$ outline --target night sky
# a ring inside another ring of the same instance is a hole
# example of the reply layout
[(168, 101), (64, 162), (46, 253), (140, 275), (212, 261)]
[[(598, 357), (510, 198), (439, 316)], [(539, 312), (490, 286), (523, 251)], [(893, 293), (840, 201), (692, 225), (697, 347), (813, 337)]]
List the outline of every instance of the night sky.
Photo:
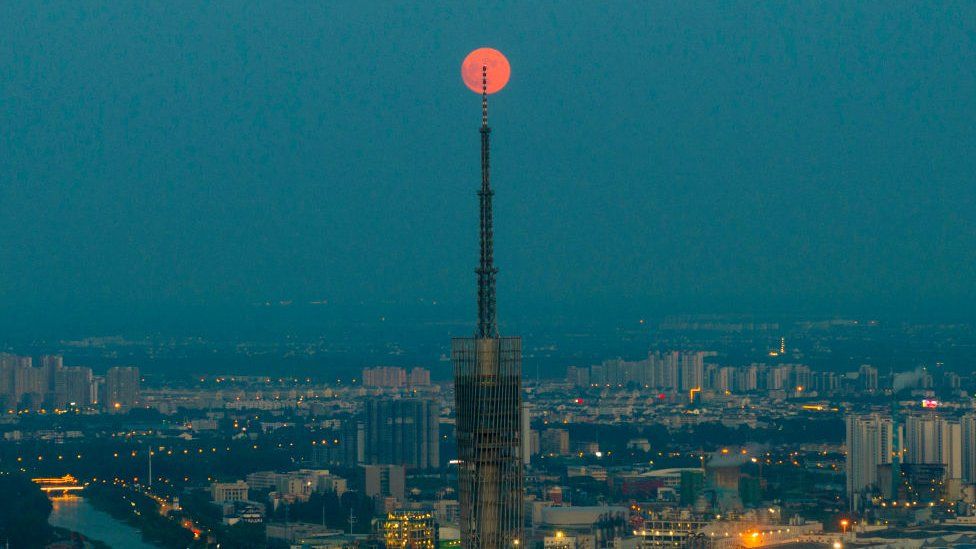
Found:
[(467, 52), (485, 44), (505, 52), (514, 70), (508, 87), (491, 99), (500, 317), (511, 322), (649, 312), (971, 315), (976, 307), (976, 8), (973, 2), (754, 2), (406, 3), (396, 7), (360, 2), (22, 2), (0, 3), (0, 326), (50, 327), (65, 315), (111, 324), (189, 307), (215, 312), (262, 302), (327, 300), (338, 306), (401, 310), (438, 303), (434, 317), (474, 319), (477, 214), (479, 97), (462, 86), (458, 66)]

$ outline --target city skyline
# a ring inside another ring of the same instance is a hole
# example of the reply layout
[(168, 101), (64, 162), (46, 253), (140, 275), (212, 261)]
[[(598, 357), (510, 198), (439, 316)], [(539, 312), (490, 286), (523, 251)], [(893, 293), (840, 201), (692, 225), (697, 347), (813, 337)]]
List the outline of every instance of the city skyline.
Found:
[(0, 545), (22, 549), (286, 549), (800, 549), (976, 547), (976, 155), (976, 3), (792, 3), (702, 2), (364, 4), (349, 2), (130, 3), (56, 0), (0, 4), (0, 428)]

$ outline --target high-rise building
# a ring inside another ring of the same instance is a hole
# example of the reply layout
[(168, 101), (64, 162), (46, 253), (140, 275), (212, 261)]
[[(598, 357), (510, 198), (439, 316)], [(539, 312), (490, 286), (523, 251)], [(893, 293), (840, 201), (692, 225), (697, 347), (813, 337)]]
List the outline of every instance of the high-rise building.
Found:
[(960, 420), (961, 428), (962, 462), (962, 478), (969, 483), (976, 483), (976, 414), (964, 414)]
[(663, 354), (649, 351), (647, 361), (646, 385), (651, 388), (656, 389), (661, 389), (672, 388), (668, 381), (673, 378), (670, 372), (670, 357), (676, 357), (678, 353), (669, 353)]
[(63, 409), (70, 407), (82, 408), (94, 404), (94, 380), (91, 368), (81, 367), (62, 367), (55, 372), (54, 391), (54, 402), (56, 407)]
[(438, 545), (438, 526), (432, 513), (426, 512), (401, 511), (389, 514), (383, 524), (383, 532), (386, 549), (436, 549)]
[(532, 453), (531, 440), (531, 426), (532, 408), (531, 404), (523, 403), (521, 413), (521, 429), (522, 459), (523, 465), (530, 465)]
[(812, 389), (823, 395), (832, 393), (838, 390), (839, 384), (837, 376), (832, 372), (818, 372), (812, 376)]
[(704, 365), (704, 358), (714, 353), (699, 351), (672, 351), (666, 353), (650, 352), (646, 359), (638, 361), (628, 361), (621, 358), (610, 359), (589, 367), (568, 367), (566, 380), (571, 385), (583, 387), (591, 385), (613, 387), (621, 387), (632, 385), (666, 391), (688, 391), (692, 389), (715, 388), (718, 378), (720, 368), (715, 365)]
[(0, 355), (0, 402), (5, 410), (16, 407), (17, 402), (13, 394), (14, 391), (13, 378), (15, 366), (14, 356), (4, 353)]
[(755, 363), (746, 367), (737, 369), (736, 371), (734, 385), (737, 392), (750, 392), (758, 390), (758, 367)]
[(793, 365), (790, 374), (790, 381), (791, 389), (797, 393), (808, 392), (812, 391), (812, 373), (809, 366), (797, 364), (798, 365)]
[(659, 375), (657, 377), (657, 387), (663, 389), (678, 390), (680, 383), (680, 354), (676, 351), (672, 351), (661, 356), (658, 366)]
[(942, 387), (956, 391), (960, 389), (962, 385), (962, 377), (958, 374), (954, 372), (944, 372), (942, 382)]
[(645, 373), (647, 370), (647, 361), (626, 361), (617, 357), (617, 359), (605, 360), (601, 365), (604, 379), (602, 381), (607, 385), (621, 387), (631, 384), (645, 385)]
[(789, 383), (790, 367), (784, 365), (782, 366), (774, 366), (764, 370), (760, 370), (760, 376), (765, 376), (765, 383), (761, 385), (767, 390), (772, 391), (777, 391), (789, 388)]
[(681, 371), (680, 388), (681, 391), (688, 391), (692, 389), (701, 388), (703, 383), (704, 352), (693, 352), (691, 353), (682, 353), (680, 356), (680, 373)]
[(431, 385), (430, 369), (419, 367), (412, 368), (408, 377), (408, 385), (411, 387), (426, 387)]
[(135, 367), (112, 367), (107, 372), (105, 378), (105, 397), (103, 401), (107, 409), (111, 411), (124, 411), (134, 406), (140, 400), (140, 376), (139, 369)]
[(348, 418), (340, 421), (336, 427), (325, 435), (323, 442), (314, 446), (312, 452), (312, 462), (318, 466), (335, 465), (346, 467), (353, 467), (359, 463), (360, 445), (359, 429), (360, 423), (354, 419)]
[(374, 398), (366, 402), (366, 419), (365, 423), (366, 435), (365, 455), (367, 463), (404, 465), (413, 469), (431, 469), (440, 467), (439, 446), (439, 408), (433, 399), (414, 398), (398, 399)]
[(870, 365), (865, 364), (860, 366), (858, 374), (858, 379), (861, 390), (867, 392), (876, 392), (879, 387), (879, 374), (878, 369)]
[(568, 455), (570, 446), (569, 435), (568, 431), (564, 429), (559, 429), (551, 428), (542, 432), (540, 436), (540, 450), (543, 454), (555, 456), (561, 456)]
[(364, 387), (377, 388), (427, 387), (431, 385), (430, 370), (420, 367), (414, 367), (408, 372), (403, 368), (398, 367), (380, 366), (381, 367), (365, 368), (362, 372), (362, 382)]
[(569, 366), (567, 369), (566, 380), (568, 384), (578, 387), (588, 387), (590, 384), (590, 369), (586, 367), (581, 367)]
[(870, 415), (851, 415), (846, 418), (846, 434), (847, 454), (846, 459), (847, 493), (852, 509), (858, 509), (862, 500), (862, 494), (866, 491), (878, 489), (878, 465), (892, 463), (895, 427), (891, 418), (874, 414)]
[(886, 474), (893, 476), (896, 490), (892, 494), (896, 500), (905, 500), (922, 505), (929, 504), (931, 505), (944, 502), (949, 484), (945, 480), (946, 476), (945, 465), (937, 463), (924, 464), (912, 463), (903, 463), (898, 467), (897, 476), (894, 470)]
[(43, 355), (40, 360), (41, 364), (41, 377), (40, 388), (43, 394), (43, 401), (48, 405), (53, 404), (55, 399), (55, 385), (57, 374), (63, 367), (63, 357), (60, 355)]
[(32, 409), (39, 409), (47, 403), (51, 403), (53, 399), (55, 372), (61, 368), (61, 356), (42, 356), (40, 367), (35, 367), (31, 357), (8, 354), (0, 354), (0, 403), (9, 410), (21, 407)]
[(405, 499), (405, 467), (398, 465), (365, 465), (361, 467), (363, 474), (363, 484), (367, 497), (393, 497), (400, 501)]
[(18, 408), (20, 404), (24, 389), (24, 375), (23, 370), (31, 367), (31, 361), (30, 357), (24, 357), (8, 354), (2, 354), (0, 357), (0, 387), (4, 396), (5, 406), (9, 408)]
[(407, 373), (403, 368), (397, 367), (389, 367), (382, 366), (378, 367), (368, 368), (363, 369), (362, 376), (363, 387), (384, 388), (399, 388), (405, 386), (407, 382)]
[(736, 369), (732, 367), (722, 367), (718, 369), (713, 389), (724, 392), (727, 391), (731, 392), (738, 389), (735, 383), (736, 373)]
[(905, 463), (930, 465), (935, 464), (940, 464), (944, 466), (944, 473), (947, 479), (962, 478), (963, 472), (963, 433), (960, 423), (948, 420), (940, 416), (932, 414), (914, 414), (905, 417)]
[(521, 403), (521, 339), (517, 337), (501, 337), (498, 330), (496, 312), (495, 282), (497, 271), (493, 262), (493, 241), (492, 190), (489, 177), (488, 70), (492, 64), (480, 57), (482, 51), (496, 62), (508, 64), (500, 53), (488, 49), (475, 51), (466, 62), (469, 71), (482, 62), (481, 186), (478, 193), (480, 204), (480, 262), (476, 271), (478, 282), (478, 320), (474, 337), (454, 338), (452, 345), (455, 385), (459, 496), (461, 511), (461, 546), (467, 549), (498, 549), (516, 547), (521, 541), (523, 521), (523, 484), (520, 419)]

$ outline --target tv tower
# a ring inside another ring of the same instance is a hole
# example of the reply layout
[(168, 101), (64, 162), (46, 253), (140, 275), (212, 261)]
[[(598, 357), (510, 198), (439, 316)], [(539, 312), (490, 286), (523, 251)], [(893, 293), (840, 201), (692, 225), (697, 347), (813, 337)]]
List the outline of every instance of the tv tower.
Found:
[(521, 339), (516, 336), (500, 337), (497, 323), (495, 286), (497, 270), (493, 261), (493, 222), (492, 205), (493, 191), (490, 184), (490, 128), (488, 124), (488, 95), (501, 89), (507, 83), (510, 68), (502, 53), (489, 48), (481, 48), (468, 55), (462, 66), (462, 75), (469, 88), (480, 92), (482, 97), (481, 150), (481, 185), (478, 192), (480, 207), (480, 260), (477, 270), (477, 327), (473, 337), (454, 338), (452, 342), (452, 360), (454, 365), (459, 473), (459, 499), (461, 515), (461, 546), (467, 549), (497, 549), (519, 547), (522, 540), (523, 510), (523, 481), (521, 451)]

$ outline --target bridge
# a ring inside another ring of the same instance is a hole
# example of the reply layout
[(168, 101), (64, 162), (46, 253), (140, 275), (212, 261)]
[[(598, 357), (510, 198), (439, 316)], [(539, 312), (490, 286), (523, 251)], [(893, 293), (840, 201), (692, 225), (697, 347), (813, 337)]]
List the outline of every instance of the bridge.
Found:
[(79, 491), (84, 489), (84, 486), (80, 483), (72, 475), (68, 474), (61, 477), (41, 478), (34, 478), (30, 480), (39, 485), (41, 490), (48, 493), (67, 493), (73, 491)]

